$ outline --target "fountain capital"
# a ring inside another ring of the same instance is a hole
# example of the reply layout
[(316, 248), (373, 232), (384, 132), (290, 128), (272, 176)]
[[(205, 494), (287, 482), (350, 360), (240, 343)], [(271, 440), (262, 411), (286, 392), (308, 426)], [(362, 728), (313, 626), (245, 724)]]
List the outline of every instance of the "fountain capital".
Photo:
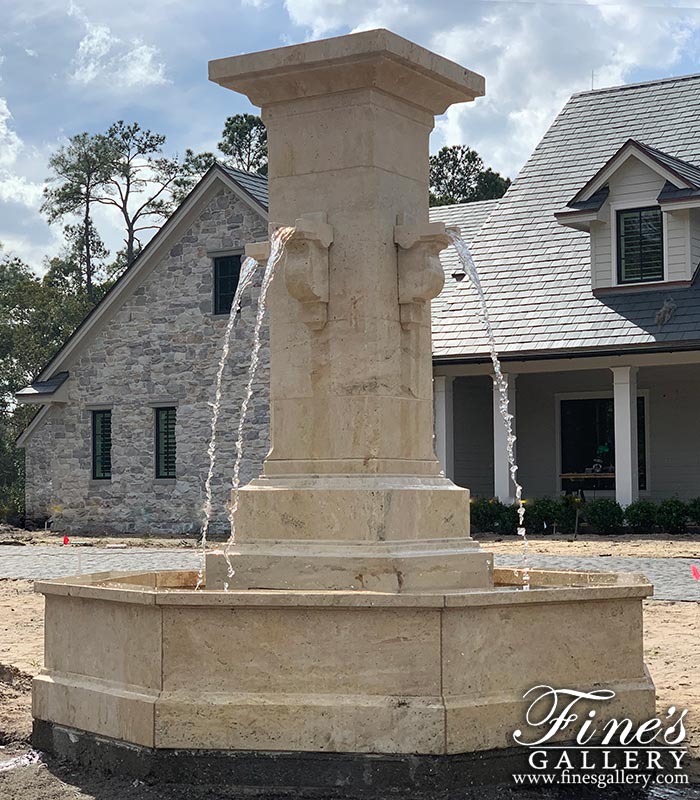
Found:
[(254, 105), (264, 108), (275, 104), (339, 92), (363, 89), (374, 89), (418, 107), (434, 115), (443, 113), (452, 104), (474, 100), (485, 93), (484, 77), (384, 29), (368, 31), (249, 54), (209, 61), (209, 78), (218, 84), (246, 95)]

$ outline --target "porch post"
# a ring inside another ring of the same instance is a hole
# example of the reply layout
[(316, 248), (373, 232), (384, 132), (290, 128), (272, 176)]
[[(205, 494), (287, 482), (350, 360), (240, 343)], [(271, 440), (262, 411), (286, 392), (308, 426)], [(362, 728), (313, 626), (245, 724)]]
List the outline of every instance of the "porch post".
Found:
[(454, 378), (450, 376), (434, 376), (433, 382), (434, 402), (434, 436), (436, 456), (441, 465), (446, 477), (450, 479), (454, 478), (454, 447), (453, 424), (453, 386)]
[(637, 428), (637, 367), (632, 367), (612, 367), (614, 392), (615, 474), (616, 500), (624, 507), (638, 499), (638, 451)]
[[(494, 495), (503, 502), (509, 504), (514, 502), (514, 490), (510, 474), (507, 453), (507, 440), (505, 426), (499, 409), (500, 395), (495, 381), (493, 387), (493, 416), (494, 476)], [(516, 392), (515, 387), (517, 375), (510, 373), (505, 376), (508, 382), (508, 390), (509, 412), (512, 416), (512, 431), (516, 436)]]

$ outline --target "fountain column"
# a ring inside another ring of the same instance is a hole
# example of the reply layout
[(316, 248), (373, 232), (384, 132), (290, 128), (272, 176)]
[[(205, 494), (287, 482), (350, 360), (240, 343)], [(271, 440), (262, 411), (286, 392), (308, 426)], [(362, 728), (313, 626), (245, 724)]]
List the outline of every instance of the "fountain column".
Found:
[[(428, 223), (429, 136), (436, 116), (454, 103), (470, 101), (484, 93), (484, 78), (383, 29), (209, 62), (211, 80), (245, 95), (260, 108), (268, 132), (271, 227), (292, 226), (295, 230), (269, 294), (271, 374), (271, 448), (261, 477), (242, 489), (236, 523), (235, 575), (231, 587), (343, 589), (465, 588), (491, 585), (491, 563), (468, 536), (468, 492), (445, 478), (434, 453), (430, 300), (440, 292), (445, 278), (437, 255), (449, 244), (442, 223)], [(216, 587), (225, 581), (221, 554), (209, 556), (207, 586)]]

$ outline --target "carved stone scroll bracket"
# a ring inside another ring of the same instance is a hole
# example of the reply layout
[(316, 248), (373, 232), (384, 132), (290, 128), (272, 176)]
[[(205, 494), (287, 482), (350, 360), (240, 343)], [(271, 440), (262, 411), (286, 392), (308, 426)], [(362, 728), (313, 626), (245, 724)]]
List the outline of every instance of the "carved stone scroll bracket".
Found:
[(326, 221), (326, 213), (309, 213), (296, 220), (293, 233), (286, 244), (286, 259), (284, 271), (285, 283), (289, 294), (301, 303), (302, 321), (312, 330), (317, 331), (323, 329), (327, 321), (329, 294), (329, 248), (333, 241), (333, 229)]
[(245, 245), (245, 256), (255, 259), (262, 267), (267, 263), (270, 253), (270, 243), (268, 241), (250, 243)]
[(443, 223), (406, 224), (400, 219), (394, 230), (394, 240), (398, 247), (398, 276), (400, 315), (401, 327), (407, 330), (424, 321), (426, 304), (440, 293), (444, 284), (444, 273), (438, 254), (449, 245), (450, 241)]

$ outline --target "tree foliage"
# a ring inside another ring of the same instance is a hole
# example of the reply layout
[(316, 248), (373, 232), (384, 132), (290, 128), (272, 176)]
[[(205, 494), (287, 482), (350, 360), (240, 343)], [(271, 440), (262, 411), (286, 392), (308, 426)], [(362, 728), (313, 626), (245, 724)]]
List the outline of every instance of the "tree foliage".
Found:
[(40, 278), (20, 259), (0, 253), (0, 519), (19, 520), (23, 498), (23, 453), (15, 446), (15, 440), (35, 413), (37, 407), (16, 405), (14, 394), (32, 381), (104, 293), (109, 283), (93, 284), (91, 298), (84, 284), (83, 268), (68, 259), (58, 258), (51, 261), (44, 276)]
[(266, 175), (268, 162), (267, 137), (265, 126), (259, 116), (248, 114), (238, 114), (227, 118), (222, 133), (222, 137), (217, 146), (219, 153), (204, 152), (196, 153), (191, 149), (186, 150), (181, 166), (180, 173), (175, 182), (173, 195), (176, 202), (181, 202), (212, 165), (218, 161), (226, 165), (250, 172)]
[(64, 230), (67, 236), (80, 251), (83, 271), (83, 283), (88, 297), (92, 298), (96, 268), (94, 248), (96, 236), (92, 215), (98, 194), (103, 188), (110, 175), (110, 149), (104, 136), (81, 133), (70, 138), (67, 144), (61, 147), (48, 159), (52, 174), (46, 185), (41, 209), (50, 224), (77, 218), (78, 224), (68, 225)]
[(181, 167), (177, 159), (164, 156), (163, 149), (166, 142), (166, 136), (140, 127), (138, 123), (127, 124), (120, 120), (109, 127), (102, 139), (105, 143), (107, 176), (100, 186), (96, 201), (101, 204), (115, 208), (122, 218), (125, 230), (124, 245), (124, 258), (127, 266), (131, 264), (141, 248), (141, 233), (159, 228), (172, 211), (171, 189), (180, 175)]
[(437, 154), (430, 157), (430, 206), (437, 206), (500, 198), (510, 185), (511, 181), (489, 168), (485, 168), (482, 160), (477, 152), (465, 145), (442, 147)]
[(225, 122), (221, 140), (218, 144), (219, 151), (224, 155), (226, 163), (239, 169), (266, 175), (268, 159), (267, 140), (267, 133), (264, 124), (259, 116), (244, 113), (228, 117)]

